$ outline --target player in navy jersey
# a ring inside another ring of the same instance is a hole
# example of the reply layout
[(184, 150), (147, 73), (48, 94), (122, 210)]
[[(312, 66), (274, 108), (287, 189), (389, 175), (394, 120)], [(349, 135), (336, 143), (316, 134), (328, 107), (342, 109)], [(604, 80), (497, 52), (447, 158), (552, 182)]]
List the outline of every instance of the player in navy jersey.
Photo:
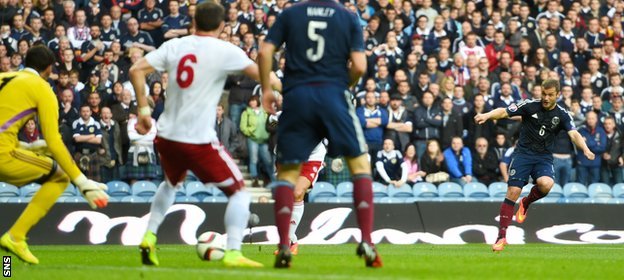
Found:
[(577, 132), (572, 119), (568, 112), (556, 103), (560, 93), (560, 85), (558, 80), (549, 79), (542, 83), (543, 92), (541, 100), (527, 100), (518, 104), (512, 104), (506, 108), (499, 108), (484, 114), (479, 114), (474, 117), (476, 123), (481, 124), (490, 119), (494, 120), (512, 117), (520, 117), (522, 121), (518, 143), (512, 156), (512, 160), (508, 167), (509, 172), (508, 189), (506, 196), (500, 210), (499, 232), (497, 240), (493, 247), (493, 251), (502, 251), (506, 243), (506, 231), (511, 221), (515, 204), (519, 197), (523, 186), (527, 184), (530, 176), (532, 177), (535, 185), (528, 196), (523, 198), (516, 213), (516, 221), (521, 224), (525, 221), (528, 208), (530, 204), (547, 195), (554, 184), (553, 149), (556, 136), (560, 130), (566, 130), (571, 140), (584, 154), (588, 159), (594, 159), (595, 155), (590, 151), (581, 135)]
[(276, 182), (272, 183), (275, 216), (280, 240), (275, 268), (290, 267), (291, 254), (289, 248), (289, 225), (293, 208), (293, 187), (299, 175), (301, 163), (305, 162), (316, 145), (324, 138), (329, 139), (328, 156), (333, 157), (344, 155), (353, 175), (354, 201), (362, 241), (358, 247), (357, 254), (365, 259), (366, 267), (382, 267), (382, 262), (372, 242), (373, 211), (371, 171), (362, 130), (355, 112), (348, 87), (355, 84), (366, 69), (362, 29), (356, 16), (333, 0), (309, 0), (292, 6), (281, 13), (260, 48), (259, 58), (263, 95), (263, 106), (270, 113), (274, 113), (276, 97), (271, 90), (269, 77), (274, 53), (283, 43), (287, 45), (284, 79), (284, 91), (283, 110), (278, 127), (277, 155), (280, 166)]

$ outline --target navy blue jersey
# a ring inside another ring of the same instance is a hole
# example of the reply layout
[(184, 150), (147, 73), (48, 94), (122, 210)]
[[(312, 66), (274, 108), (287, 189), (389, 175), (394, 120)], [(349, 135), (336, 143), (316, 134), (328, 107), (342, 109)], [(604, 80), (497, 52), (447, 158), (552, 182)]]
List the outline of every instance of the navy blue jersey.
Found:
[(346, 86), (350, 83), (347, 64), (351, 51), (363, 52), (364, 48), (362, 30), (356, 15), (347, 10), (337, 2), (330, 0), (309, 0), (293, 6), (283, 11), (278, 17), (275, 23), (269, 31), (265, 41), (273, 44), (278, 47), (285, 43), (287, 48), (286, 55), (286, 67), (284, 77), (284, 91), (296, 85), (314, 82), (330, 82)]
[(522, 153), (539, 154), (552, 154), (556, 136), (563, 129), (567, 131), (576, 129), (572, 119), (567, 111), (558, 104), (555, 108), (549, 111), (543, 108), (540, 100), (527, 100), (518, 104), (512, 104), (506, 109), (507, 113), (510, 117), (517, 116), (522, 116), (522, 122), (520, 130), (520, 134), (517, 146), (517, 151)]

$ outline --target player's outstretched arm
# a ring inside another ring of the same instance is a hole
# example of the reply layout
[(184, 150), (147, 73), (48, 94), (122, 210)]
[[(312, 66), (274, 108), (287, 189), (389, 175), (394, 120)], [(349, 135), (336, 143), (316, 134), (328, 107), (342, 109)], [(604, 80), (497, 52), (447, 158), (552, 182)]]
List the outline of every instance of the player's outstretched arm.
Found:
[(151, 128), (151, 110), (149, 106), (145, 92), (146, 76), (147, 75), (155, 71), (155, 69), (145, 58), (141, 58), (131, 67), (129, 72), (130, 80), (134, 89), (138, 107), (139, 117), (136, 128), (140, 134), (145, 134), (149, 132)]
[(482, 124), (489, 120), (496, 120), (506, 118), (510, 117), (509, 116), (506, 110), (506, 108), (497, 108), (487, 113), (477, 114), (474, 118), (475, 122), (478, 124)]
[(262, 104), (266, 112), (270, 114), (275, 114), (275, 104), (278, 98), (273, 94), (273, 90), (271, 84), (271, 72), (273, 60), (272, 57), (276, 50), (276, 46), (269, 42), (264, 41), (261, 45), (258, 55), (259, 73), (260, 82), (261, 82), (263, 97)]
[(367, 66), (365, 52), (353, 51), (350, 55), (351, 65), (349, 69), (350, 87), (355, 86), (363, 74), (365, 73)]
[(571, 140), (575, 145), (577, 147), (582, 150), (585, 156), (590, 160), (594, 160), (595, 156), (593, 152), (589, 149), (585, 141), (581, 135), (577, 130), (571, 130), (567, 132)]

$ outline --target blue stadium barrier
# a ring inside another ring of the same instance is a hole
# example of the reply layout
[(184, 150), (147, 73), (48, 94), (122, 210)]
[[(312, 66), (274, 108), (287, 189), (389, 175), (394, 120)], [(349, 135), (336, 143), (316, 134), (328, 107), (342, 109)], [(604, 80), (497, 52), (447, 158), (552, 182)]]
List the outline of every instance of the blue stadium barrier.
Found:
[(438, 190), (434, 184), (423, 182), (418, 182), (420, 183), (416, 183), (413, 187), (413, 191), (414, 197), (421, 198), (429, 198), (438, 197)]
[(608, 204), (611, 198), (605, 197), (597, 197), (593, 198), (585, 198), (583, 201), (583, 203), (590, 204)]
[(353, 203), (353, 198), (351, 197), (331, 197), (333, 198), (329, 198), (327, 202), (330, 203)]
[(150, 197), (154, 196), (158, 188), (156, 184), (154, 182), (148, 181), (136, 181), (131, 187), (132, 195), (134, 196), (145, 197), (146, 199)]
[(392, 197), (383, 197), (382, 199), (381, 197), (379, 203), (386, 204), (401, 204), (405, 203), (405, 199)]
[(126, 183), (122, 181), (111, 181), (106, 184), (108, 188), (108, 192), (109, 196), (114, 197), (122, 197), (126, 196), (131, 195), (131, 193), (130, 186)]
[(127, 196), (122, 198), (120, 202), (127, 203), (146, 203), (147, 201), (148, 200), (144, 197), (134, 196), (130, 195), (132, 196)]
[(314, 199), (313, 203), (328, 203), (330, 198), (333, 198), (331, 197), (318, 197)]
[(487, 188), (484, 184), (477, 182), (472, 182), (464, 185), (463, 188), (464, 195), (465, 197), (474, 198), (486, 198), (490, 196)]
[(588, 186), (588, 193), (591, 198), (613, 198), (612, 188), (608, 185), (603, 183), (593, 183)]
[(508, 188), (507, 183), (501, 182), (495, 182), (490, 184), (488, 188), (490, 195), (490, 197), (500, 198), (504, 198), (506, 196), (507, 190)]
[(30, 197), (34, 196), (41, 187), (41, 185), (37, 183), (31, 183), (20, 187), (20, 196), (25, 197)]
[(343, 182), (341, 183), (340, 183), (336, 186), (337, 196), (340, 197), (352, 197), (353, 195), (353, 183), (351, 182)]
[(582, 203), (584, 202), (584, 198), (578, 197), (562, 197), (564, 198), (560, 198), (557, 203), (573, 204), (577, 204)]
[(388, 186), (378, 182), (373, 182), (372, 187), (373, 192), (373, 196), (376, 197), (381, 198), (388, 197), (388, 188), (394, 187), (392, 186)]
[(624, 204), (624, 199), (622, 198), (611, 198), (608, 203), (611, 204)]
[(198, 198), (194, 197), (181, 196), (177, 196), (175, 199), (175, 203), (199, 203), (200, 201)]
[(0, 203), (7, 203), (8, 201), (11, 197), (0, 197)]
[(543, 203), (548, 204), (553, 203), (557, 203), (563, 198), (561, 197), (550, 197), (550, 195), (549, 195), (535, 202), (538, 203)]
[(16, 197), (20, 196), (20, 192), (19, 189), (15, 186), (7, 183), (1, 182), (0, 183), (0, 197)]
[(403, 198), (414, 197), (414, 194), (412, 189), (408, 184), (404, 184), (399, 187), (394, 187), (392, 186), (388, 188), (388, 193), (389, 197), (399, 198)]
[(318, 198), (335, 197), (336, 195), (336, 189), (331, 183), (325, 182), (316, 182), (311, 190), (308, 195), (308, 200), (312, 202), (317, 202)]
[(7, 203), (29, 203), (31, 201), (32, 197), (10, 197), (7, 201)]
[[(69, 197), (69, 196), (67, 197), (62, 197), (58, 200), (63, 203), (87, 203), (85, 199), (81, 196), (73, 196)], [(111, 202), (109, 198), (109, 203)], [(111, 197), (111, 199), (115, 199), (113, 198)]]
[(567, 183), (564, 187), (564, 194), (566, 198), (588, 198), (589, 196), (587, 189), (587, 187), (582, 184), (578, 183)]
[(202, 200), (202, 202), (209, 203), (226, 203), (228, 202), (228, 198), (224, 196), (213, 196), (211, 197), (207, 197)]
[(447, 182), (440, 184), (438, 187), (438, 192), (440, 197), (451, 198), (463, 198), (464, 194), (461, 186), (458, 184), (451, 182)]
[(616, 198), (624, 198), (624, 183), (619, 183), (615, 185), (614, 185), (612, 190), (613, 192), (613, 197)]

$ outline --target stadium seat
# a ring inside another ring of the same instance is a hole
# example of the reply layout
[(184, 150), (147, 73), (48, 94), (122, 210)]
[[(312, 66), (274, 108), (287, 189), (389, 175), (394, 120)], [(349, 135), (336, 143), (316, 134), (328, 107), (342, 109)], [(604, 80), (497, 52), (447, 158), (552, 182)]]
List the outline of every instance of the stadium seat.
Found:
[(35, 195), (37, 191), (41, 188), (41, 185), (37, 183), (31, 183), (20, 187), (20, 196), (25, 197), (31, 197)]
[(613, 186), (613, 197), (616, 198), (624, 198), (624, 183), (619, 183)]
[(147, 198), (154, 196), (158, 188), (156, 184), (150, 181), (136, 181), (131, 187), (133, 197), (134, 196), (144, 197), (147, 201)]
[(401, 204), (405, 203), (405, 199), (392, 197), (383, 197), (382, 199), (381, 197), (379, 203), (386, 204)]
[(490, 195), (490, 197), (497, 198), (503, 198), (506, 196), (508, 185), (507, 187), (507, 183), (501, 182), (495, 182), (490, 184), (488, 188)]
[(566, 198), (588, 198), (589, 196), (588, 194), (587, 187), (582, 184), (578, 183), (567, 183), (564, 187), (564, 194)]
[(126, 183), (122, 181), (111, 181), (107, 183), (108, 191), (109, 196), (114, 197), (122, 197), (126, 196), (131, 195), (130, 188), (130, 186)]
[(176, 196), (175, 201), (177, 203), (198, 203), (201, 201), (195, 197), (180, 196)]
[(414, 197), (414, 194), (412, 189), (408, 184), (404, 184), (399, 187), (390, 186), (388, 189), (388, 193), (389, 197), (399, 198), (403, 198)]
[(317, 202), (318, 199), (322, 198), (335, 197), (336, 195), (336, 189), (331, 183), (325, 182), (316, 182), (308, 195), (308, 200), (312, 202)]
[(223, 191), (214, 184), (210, 183), (205, 184), (205, 185), (209, 190), (210, 193), (212, 193), (212, 196), (227, 197)]
[(388, 186), (378, 182), (373, 182), (372, 188), (373, 190), (373, 196), (376, 197), (381, 198), (388, 197), (388, 188), (392, 187), (394, 186)]
[(341, 197), (343, 198), (348, 197), (352, 197), (353, 195), (353, 183), (351, 182), (342, 182), (337, 185), (336, 188), (337, 197)]
[(21, 194), (20, 193), (19, 189), (15, 186), (7, 183), (1, 182), (0, 183), (0, 197), (17, 197)]
[(62, 194), (61, 193), (61, 197), (71, 197), (76, 196), (78, 195), (76, 187), (72, 184), (69, 184)]
[(416, 203), (418, 201), (417, 198), (413, 197), (407, 197), (404, 202), (404, 203), (408, 204), (409, 203)]
[(330, 198), (333, 198), (331, 197), (318, 197), (314, 199), (313, 203), (328, 203)]
[(0, 203), (7, 203), (8, 201), (11, 197), (0, 197)]
[(620, 198), (612, 198), (610, 199), (609, 199), (608, 203), (611, 204), (624, 204), (624, 199)]
[(10, 197), (7, 201), (7, 203), (27, 203), (31, 201), (32, 197)]
[(547, 196), (549, 198), (559, 198), (564, 197), (563, 188), (558, 184), (554, 184)]
[(609, 185), (602, 183), (593, 183), (588, 186), (588, 192), (590, 197), (593, 198), (612, 198), (613, 196), (611, 188)]
[(562, 197), (550, 197), (550, 195), (536, 201), (536, 203), (542, 203), (547, 204), (558, 203), (559, 201)]
[(474, 182), (466, 184), (463, 187), (464, 192), (464, 196), (470, 198), (485, 198), (489, 197), (489, 192), (487, 188), (484, 184), (477, 182)]
[(349, 197), (331, 197), (333, 198), (329, 198), (327, 202), (330, 203), (353, 203), (353, 198)]
[(583, 201), (583, 203), (590, 204), (607, 204), (611, 198), (607, 197), (595, 197), (591, 198), (585, 198)]
[[(81, 196), (72, 196), (70, 197), (61, 197), (59, 200), (64, 203), (87, 203), (85, 199)], [(113, 202), (111, 201), (109, 200), (109, 202)]]
[(224, 196), (210, 196), (212, 197), (207, 197), (202, 200), (202, 202), (209, 203), (226, 203), (228, 202), (228, 198)]
[(578, 204), (583, 203), (584, 198), (578, 197), (571, 197), (573, 198), (565, 197), (561, 197), (557, 202), (557, 203), (572, 204)]
[(176, 187), (176, 197), (183, 197), (187, 196), (186, 193), (186, 189), (184, 185), (180, 185)]
[(203, 201), (206, 197), (213, 196), (214, 189), (212, 188), (207, 188), (203, 183), (199, 182), (190, 182), (186, 184), (186, 193), (188, 197), (196, 197), (198, 200)]
[(146, 197), (135, 196), (131, 195), (132, 196), (127, 196), (122, 198), (120, 202), (125, 203), (146, 203), (147, 201)]
[(438, 192), (440, 197), (453, 198), (460, 198), (464, 197), (463, 191), (461, 186), (455, 183), (451, 182), (447, 182), (440, 184), (438, 187)]
[(416, 183), (413, 187), (413, 191), (414, 197), (421, 198), (431, 198), (438, 197), (438, 190), (434, 184), (423, 182), (419, 182), (421, 183)]

